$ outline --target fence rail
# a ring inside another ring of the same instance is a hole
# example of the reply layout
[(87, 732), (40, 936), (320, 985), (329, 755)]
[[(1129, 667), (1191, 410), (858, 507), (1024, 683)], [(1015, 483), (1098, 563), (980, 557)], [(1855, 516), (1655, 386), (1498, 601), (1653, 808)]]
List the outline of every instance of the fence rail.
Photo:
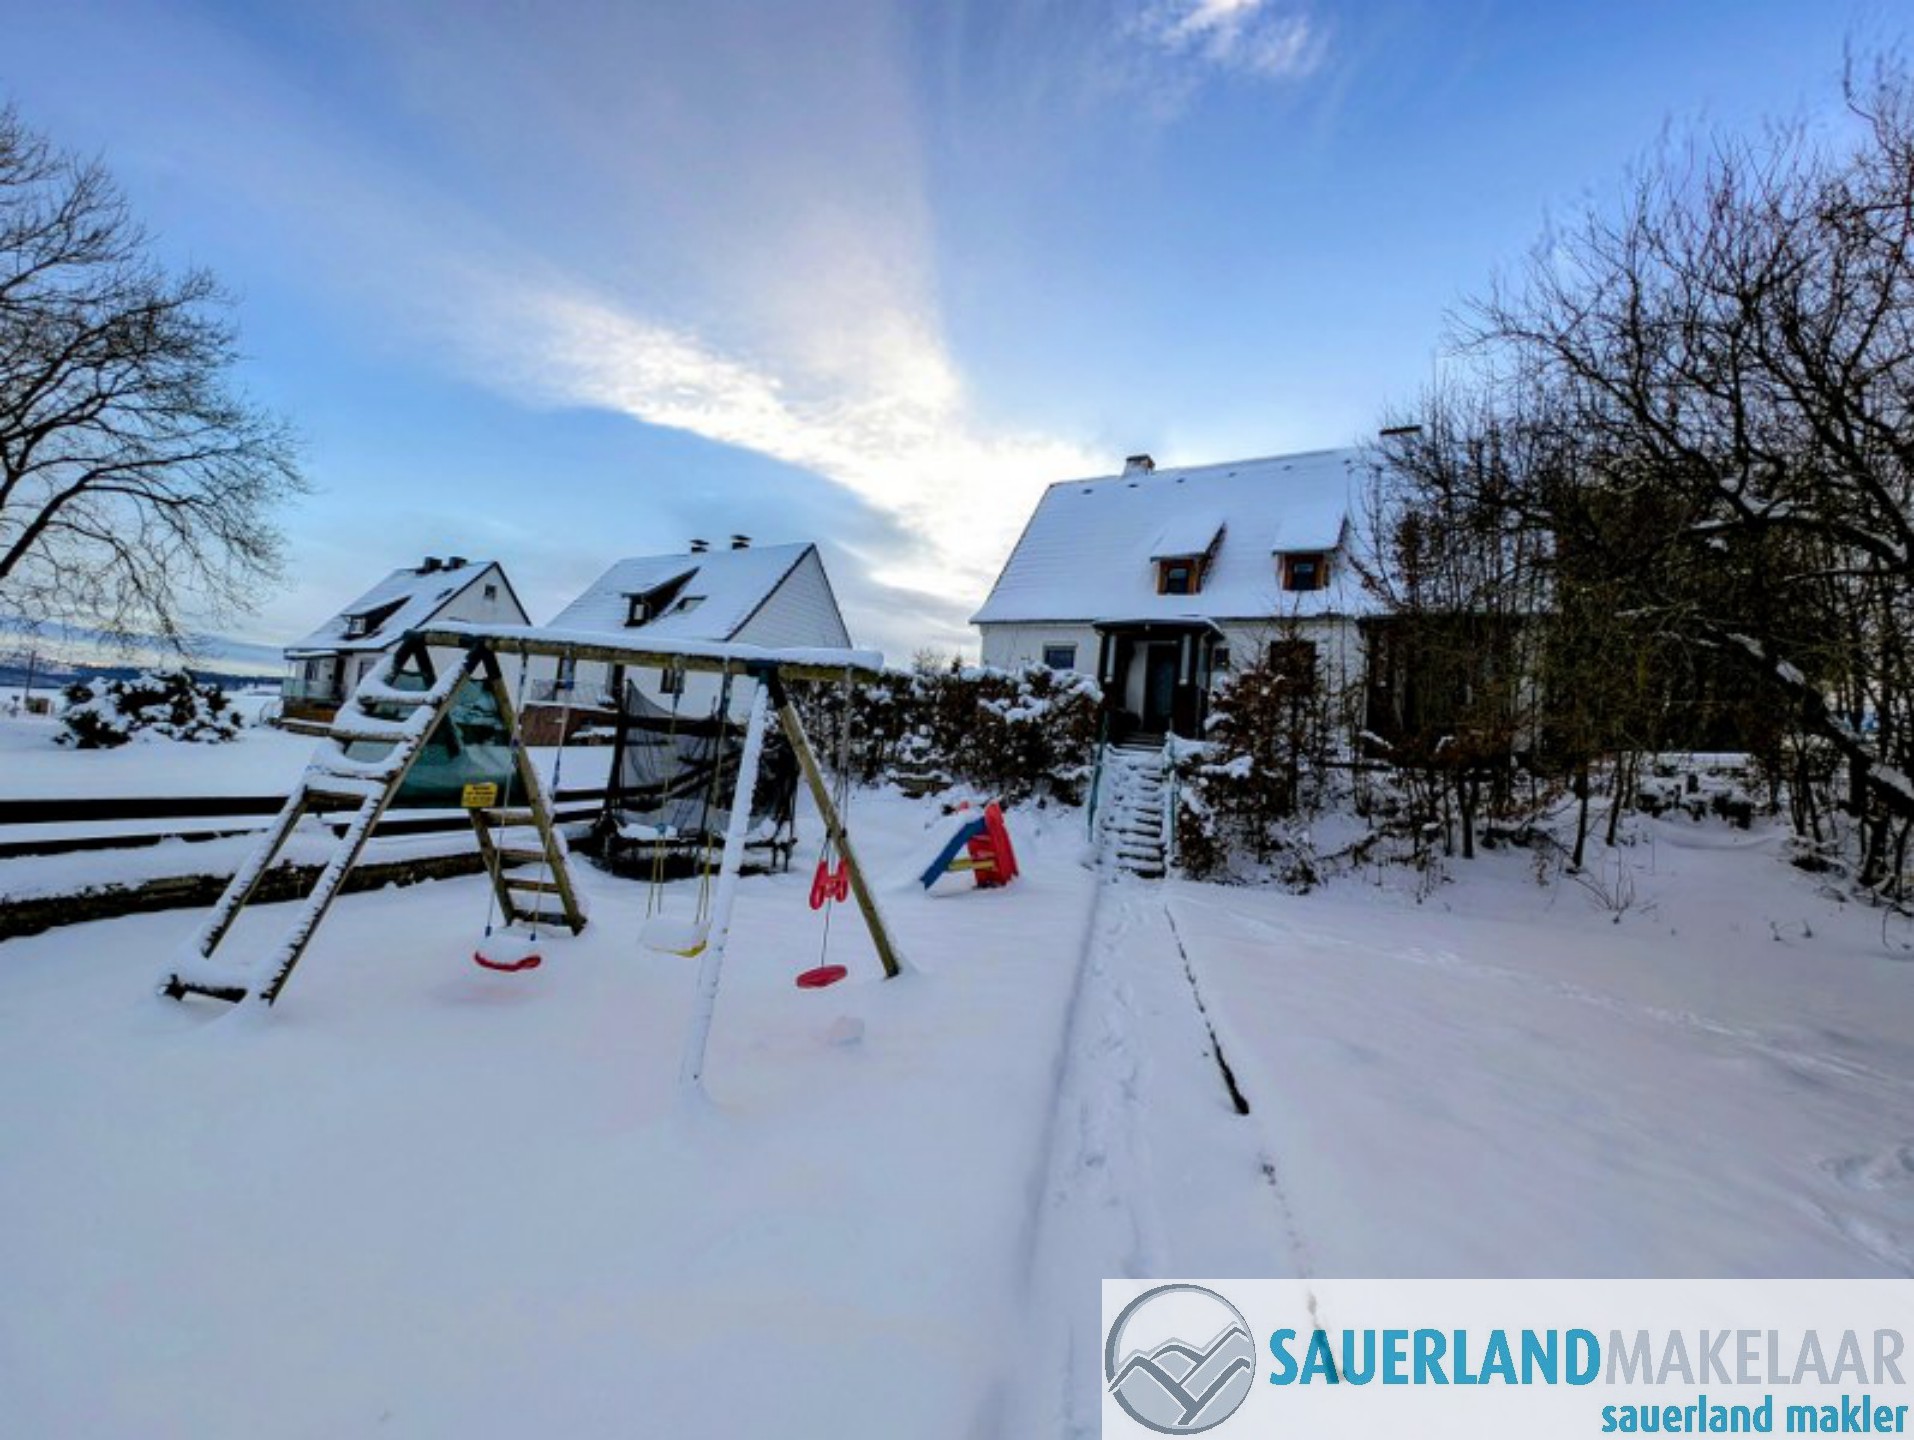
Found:
[[(172, 839), (201, 841), (248, 833), (259, 827), (241, 826), (152, 829), (54, 837), (14, 833), (11, 827), (186, 820), (230, 820), (276, 815), (285, 804), (285, 796), (74, 797), (0, 800), (0, 858), (133, 848)], [(429, 813), (388, 812), (374, 833), (390, 836), (458, 831), (470, 825), (464, 814), (437, 807)], [(557, 820), (567, 823), (588, 818), (605, 802), (606, 789), (562, 789), (552, 796)], [(342, 807), (342, 817), (353, 812)]]

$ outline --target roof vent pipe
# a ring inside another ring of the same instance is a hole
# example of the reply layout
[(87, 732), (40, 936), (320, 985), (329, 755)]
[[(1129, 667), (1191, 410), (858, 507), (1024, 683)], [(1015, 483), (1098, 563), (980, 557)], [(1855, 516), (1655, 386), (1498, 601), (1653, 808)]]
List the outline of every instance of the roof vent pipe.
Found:
[(1156, 466), (1152, 456), (1147, 453), (1140, 453), (1126, 457), (1123, 474), (1148, 473), (1155, 471)]
[(741, 550), (751, 547), (751, 537), (743, 534), (733, 534), (730, 538), (730, 548), (734, 550)]

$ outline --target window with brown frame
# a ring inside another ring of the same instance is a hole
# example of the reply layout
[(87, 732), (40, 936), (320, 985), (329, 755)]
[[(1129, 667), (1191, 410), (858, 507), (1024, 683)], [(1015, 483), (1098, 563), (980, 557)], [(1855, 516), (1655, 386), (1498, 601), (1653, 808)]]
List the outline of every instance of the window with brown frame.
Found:
[(1292, 552), (1281, 555), (1282, 588), (1287, 591), (1311, 591), (1326, 588), (1328, 581), (1328, 558), (1323, 552)]
[(1200, 593), (1204, 567), (1203, 556), (1165, 558), (1157, 560), (1157, 594), (1190, 595)]

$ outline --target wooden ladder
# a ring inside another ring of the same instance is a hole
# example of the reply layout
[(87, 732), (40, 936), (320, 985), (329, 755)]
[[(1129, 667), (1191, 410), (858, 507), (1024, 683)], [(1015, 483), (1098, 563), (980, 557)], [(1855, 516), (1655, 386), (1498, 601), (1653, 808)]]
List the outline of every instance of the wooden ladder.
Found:
[[(566, 844), (554, 825), (550, 799), (519, 737), (517, 718), (495, 654), (488, 646), (472, 646), (460, 663), (437, 675), (425, 643), (408, 635), (359, 685), (339, 711), (289, 798), (159, 986), (162, 994), (179, 1000), (192, 993), (237, 1003), (250, 997), (267, 1006), (275, 1003), (382, 816), (438, 726), (446, 722), (463, 683), (478, 671), (493, 696), (512, 744), (513, 780), (501, 804), (467, 809), (505, 921), (565, 925), (576, 935), (587, 922), (570, 873)], [(275, 949), (250, 968), (222, 965), (214, 956), (303, 816), (322, 809), (339, 810), (341, 800), (355, 807), (336, 848)], [(532, 826), (538, 848), (515, 844), (499, 829)], [(506, 868), (528, 860), (541, 863), (542, 875), (534, 880)], [(384, 745), (384, 753), (369, 759), (351, 755), (353, 744)], [(517, 897), (556, 895), (558, 911)]]

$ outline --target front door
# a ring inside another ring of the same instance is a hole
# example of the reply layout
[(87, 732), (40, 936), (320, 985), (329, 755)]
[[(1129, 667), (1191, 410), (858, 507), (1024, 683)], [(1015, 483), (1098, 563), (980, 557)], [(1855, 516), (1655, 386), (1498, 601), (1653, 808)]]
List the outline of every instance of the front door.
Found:
[(1181, 647), (1175, 642), (1152, 642), (1145, 647), (1145, 664), (1143, 706), (1140, 729), (1151, 734), (1165, 734), (1171, 727)]

